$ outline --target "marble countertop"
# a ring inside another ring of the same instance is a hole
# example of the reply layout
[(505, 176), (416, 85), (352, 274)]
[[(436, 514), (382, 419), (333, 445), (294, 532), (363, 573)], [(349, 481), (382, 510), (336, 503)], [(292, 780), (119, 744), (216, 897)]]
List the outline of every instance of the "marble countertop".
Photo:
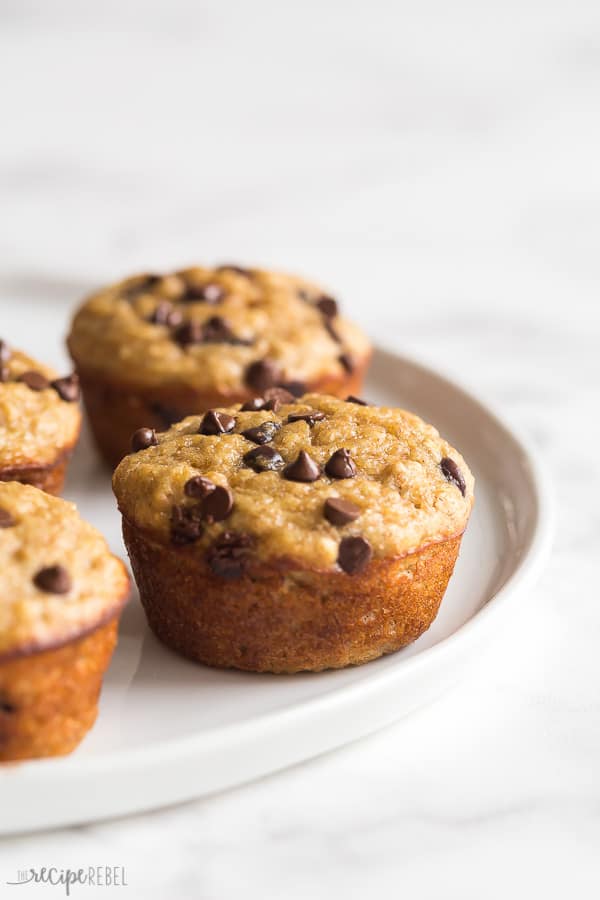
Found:
[[(153, 268), (200, 260), (236, 260), (301, 271), (327, 282), (372, 335), (454, 374), (526, 431), (549, 462), (558, 496), (558, 534), (549, 569), (524, 604), (508, 644), (497, 644), (458, 687), (434, 704), (367, 740), (235, 791), (142, 816), (0, 842), (2, 896), (26, 896), (24, 887), (4, 888), (9, 875), (26, 866), (125, 865), (129, 896), (148, 898), (356, 898), (396, 892), (415, 898), (597, 897), (600, 892), (600, 616), (597, 584), (599, 551), (600, 233), (600, 5), (590, 2), (395, 3), (328, 0), (289, 4), (272, 0), (148, 3), (108, 0), (101, 4), (19, 1), (0, 4), (0, 67), (3, 134), (0, 143), (0, 311), (15, 302), (54, 303), (136, 267)], [(73, 896), (106, 895), (106, 889), (87, 889)], [(23, 316), (23, 338), (36, 319)]]

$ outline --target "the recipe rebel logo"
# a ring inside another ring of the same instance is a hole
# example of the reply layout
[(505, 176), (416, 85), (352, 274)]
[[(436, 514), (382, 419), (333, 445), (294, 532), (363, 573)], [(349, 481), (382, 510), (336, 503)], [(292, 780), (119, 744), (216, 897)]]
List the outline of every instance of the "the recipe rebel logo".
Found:
[(40, 884), (58, 887), (62, 886), (67, 897), (71, 896), (71, 889), (76, 886), (116, 888), (128, 887), (125, 866), (95, 866), (77, 869), (50, 867), (18, 869), (16, 880), (7, 880), (6, 884), (12, 886), (19, 886), (29, 884)]

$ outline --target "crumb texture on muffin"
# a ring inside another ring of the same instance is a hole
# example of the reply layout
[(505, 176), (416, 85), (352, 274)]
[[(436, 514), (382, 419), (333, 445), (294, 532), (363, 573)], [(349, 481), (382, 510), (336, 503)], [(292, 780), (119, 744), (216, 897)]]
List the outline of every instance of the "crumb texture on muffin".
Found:
[(102, 535), (80, 517), (73, 504), (46, 494), (33, 487), (12, 482), (0, 483), (0, 659), (55, 647), (66, 643), (101, 625), (117, 614), (128, 595), (129, 580), (123, 563), (111, 554)]
[(34, 360), (17, 349), (8, 348), (4, 342), (0, 340), (0, 469), (12, 470), (16, 473), (19, 468), (36, 467), (55, 464), (64, 452), (70, 451), (78, 439), (81, 417), (76, 395), (68, 392), (69, 378), (60, 379), (53, 369)]
[(332, 374), (342, 378), (368, 358), (371, 346), (361, 330), (339, 315), (336, 302), (316, 285), (297, 277), (255, 269), (223, 266), (216, 268), (194, 267), (165, 276), (143, 275), (132, 277), (106, 288), (90, 297), (75, 316), (68, 344), (71, 353), (81, 371), (97, 373), (109, 381), (145, 387), (178, 384), (194, 390), (236, 397), (248, 389), (257, 393), (269, 386), (297, 380), (309, 386)]
[(298, 400), (272, 404), (276, 409), (243, 410), (235, 406), (188, 418), (155, 437), (157, 442), (126, 457), (114, 473), (114, 488), (122, 515), (131, 525), (163, 544), (192, 546), (207, 554), (214, 572), (249, 553), (260, 562), (286, 561), (294, 567), (330, 571), (338, 566), (348, 573), (364, 568), (370, 559), (403, 557), (430, 544), (463, 534), (473, 502), (473, 478), (462, 456), (431, 427), (415, 415), (399, 409), (369, 406), (311, 393)]

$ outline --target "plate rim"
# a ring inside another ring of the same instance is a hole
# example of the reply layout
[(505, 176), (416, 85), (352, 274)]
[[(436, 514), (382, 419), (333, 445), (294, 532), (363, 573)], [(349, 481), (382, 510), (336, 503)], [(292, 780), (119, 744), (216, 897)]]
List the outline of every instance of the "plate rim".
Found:
[[(436, 665), (447, 656), (457, 655), (478, 635), (489, 636), (491, 625), (505, 607), (508, 597), (534, 583), (550, 555), (556, 520), (555, 498), (552, 482), (543, 454), (508, 416), (498, 413), (494, 405), (476, 395), (451, 374), (411, 355), (402, 353), (380, 341), (373, 342), (374, 355), (383, 355), (388, 363), (401, 363), (414, 369), (418, 375), (433, 376), (492, 420), (520, 450), (535, 501), (535, 517), (531, 533), (513, 571), (485, 604), (451, 634), (419, 653), (404, 660), (401, 669), (392, 667), (372, 673), (369, 677), (345, 685), (331, 687), (316, 696), (293, 702), (288, 706), (258, 714), (242, 722), (230, 722), (201, 733), (157, 741), (149, 745), (79, 757), (49, 758), (0, 767), (0, 783), (9, 778), (17, 780), (23, 790), (27, 781), (36, 782), (50, 774), (80, 778), (91, 777), (106, 773), (121, 773), (137, 762), (143, 762), (145, 768), (205, 752), (209, 744), (212, 751), (229, 742), (232, 732), (240, 738), (253, 732), (267, 733), (276, 722), (281, 724), (291, 717), (297, 720), (309, 715), (324, 715), (333, 703), (336, 708), (350, 700), (354, 703), (397, 679)], [(55, 825), (41, 825), (37, 828), (59, 827), (75, 821), (96, 821), (109, 816), (67, 817)], [(164, 801), (134, 806), (130, 814), (167, 805)], [(230, 783), (239, 784), (251, 779), (243, 776)], [(28, 829), (21, 827), (15, 831), (35, 831), (35, 826)], [(0, 825), (0, 833), (11, 833)], [(313, 753), (300, 757), (306, 759), (314, 757)]]

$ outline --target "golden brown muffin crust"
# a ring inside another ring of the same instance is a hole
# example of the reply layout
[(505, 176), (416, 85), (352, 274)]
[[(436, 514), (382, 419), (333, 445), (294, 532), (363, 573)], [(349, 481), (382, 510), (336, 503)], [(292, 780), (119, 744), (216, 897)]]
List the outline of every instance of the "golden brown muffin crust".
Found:
[(46, 494), (31, 486), (9, 482), (0, 484), (0, 660), (17, 655), (65, 644), (96, 628), (116, 615), (125, 601), (129, 587), (129, 580), (123, 563), (111, 554), (104, 539), (96, 529), (81, 519), (74, 505)]
[(167, 276), (139, 275), (103, 289), (89, 298), (75, 316), (69, 340), (69, 349), (81, 371), (95, 372), (105, 380), (138, 387), (178, 385), (197, 391), (239, 396), (249, 389), (256, 394), (270, 385), (296, 381), (312, 385), (327, 376), (343, 376), (368, 358), (371, 345), (359, 329), (338, 314), (336, 302), (317, 285), (297, 277), (260, 270), (227, 266), (215, 268), (192, 267)]

